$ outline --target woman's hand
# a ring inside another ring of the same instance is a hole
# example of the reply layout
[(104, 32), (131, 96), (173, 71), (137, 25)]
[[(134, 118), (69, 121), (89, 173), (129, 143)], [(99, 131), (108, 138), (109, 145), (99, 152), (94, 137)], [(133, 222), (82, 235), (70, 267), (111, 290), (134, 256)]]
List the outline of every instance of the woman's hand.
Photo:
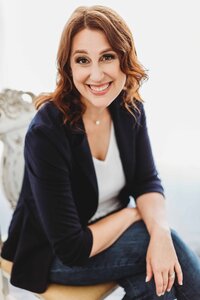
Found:
[(165, 229), (156, 229), (152, 232), (146, 258), (147, 268), (147, 276), (146, 280), (147, 282), (151, 280), (154, 275), (154, 277), (156, 288), (156, 292), (158, 296), (164, 295), (165, 291), (170, 291), (174, 283), (175, 277), (176, 275), (179, 284), (182, 285), (183, 277), (182, 270), (177, 257), (171, 236), (170, 232)]

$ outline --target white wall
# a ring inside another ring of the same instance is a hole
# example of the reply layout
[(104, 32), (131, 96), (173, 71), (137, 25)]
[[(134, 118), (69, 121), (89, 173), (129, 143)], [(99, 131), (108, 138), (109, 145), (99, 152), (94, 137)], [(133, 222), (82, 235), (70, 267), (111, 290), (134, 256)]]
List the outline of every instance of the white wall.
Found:
[[(200, 50), (200, 22), (198, 6), (198, 0), (170, 0), (166, 1), (154, 0), (127, 1), (127, 5), (122, 1), (111, 0), (107, 1), (69, 1), (61, 0), (57, 1), (37, 0), (33, 1), (19, 0), (1, 0), (1, 13), (0, 68), (1, 72), (0, 79), (0, 89), (7, 87), (25, 90), (30, 90), (36, 93), (53, 90), (55, 85), (56, 69), (56, 51), (62, 28), (72, 11), (79, 5), (101, 4), (110, 6), (118, 11), (126, 20), (132, 29), (134, 35), (139, 58), (142, 63), (149, 71), (150, 80), (144, 84), (143, 93), (147, 108), (153, 145), (157, 159), (172, 164), (182, 165), (183, 161), (193, 166), (200, 165), (200, 160), (198, 156), (200, 145), (198, 140), (200, 124), (198, 115), (200, 106), (199, 78), (200, 60), (199, 56)], [(188, 152), (192, 154), (188, 157)]]
[[(61, 0), (57, 1), (37, 0), (32, 1), (22, 0), (0, 0), (0, 85), (0, 89), (9, 88), (24, 90), (30, 90), (36, 93), (54, 90), (56, 74), (56, 53), (60, 35), (63, 27), (68, 17), (77, 6), (84, 5), (102, 4), (112, 7), (122, 15), (132, 29), (139, 58), (142, 63), (149, 71), (150, 80), (143, 87), (142, 92), (148, 116), (149, 129), (156, 161), (163, 175), (164, 183), (167, 187), (167, 193), (176, 199), (178, 208), (182, 204), (181, 199), (170, 191), (169, 185), (185, 182), (185, 189), (189, 181), (199, 182), (200, 176), (200, 120), (199, 116), (200, 104), (199, 78), (200, 62), (200, 31), (199, 0), (169, 0), (165, 1), (155, 0), (148, 1), (144, 0), (120, 1), (113, 0), (101, 1), (69, 1)], [(193, 193), (195, 199), (200, 196), (200, 190), (189, 184), (186, 192)]]

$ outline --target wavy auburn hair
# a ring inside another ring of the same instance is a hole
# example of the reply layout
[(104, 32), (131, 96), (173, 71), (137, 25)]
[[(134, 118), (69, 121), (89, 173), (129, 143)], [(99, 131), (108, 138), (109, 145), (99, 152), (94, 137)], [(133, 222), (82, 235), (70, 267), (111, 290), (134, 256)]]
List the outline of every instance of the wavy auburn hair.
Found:
[(35, 104), (37, 110), (41, 105), (47, 101), (53, 101), (58, 108), (64, 115), (64, 123), (68, 122), (72, 125), (76, 125), (82, 116), (86, 108), (80, 100), (80, 95), (74, 85), (70, 65), (70, 60), (72, 40), (77, 33), (84, 29), (99, 30), (105, 34), (111, 47), (118, 55), (120, 62), (120, 67), (123, 73), (125, 73), (127, 77), (125, 87), (121, 93), (123, 98), (123, 105), (128, 111), (134, 115), (133, 110), (137, 109), (137, 101), (143, 102), (139, 94), (139, 89), (144, 79), (148, 79), (144, 69), (138, 61), (133, 39), (132, 34), (125, 22), (117, 13), (110, 8), (104, 6), (96, 5), (89, 7), (82, 6), (77, 8), (72, 14), (65, 26), (61, 38), (57, 55), (57, 71), (58, 71), (55, 91), (47, 94), (42, 94), (36, 99)]

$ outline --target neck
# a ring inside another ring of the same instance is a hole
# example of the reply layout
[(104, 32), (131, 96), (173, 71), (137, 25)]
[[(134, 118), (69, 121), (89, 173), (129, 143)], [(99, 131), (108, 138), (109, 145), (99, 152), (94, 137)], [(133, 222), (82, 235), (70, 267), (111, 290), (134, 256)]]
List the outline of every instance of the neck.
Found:
[(85, 113), (84, 113), (83, 118), (86, 122), (87, 121), (94, 123), (95, 125), (99, 125), (106, 120), (109, 114), (108, 109), (106, 108), (102, 108), (104, 109), (86, 109)]

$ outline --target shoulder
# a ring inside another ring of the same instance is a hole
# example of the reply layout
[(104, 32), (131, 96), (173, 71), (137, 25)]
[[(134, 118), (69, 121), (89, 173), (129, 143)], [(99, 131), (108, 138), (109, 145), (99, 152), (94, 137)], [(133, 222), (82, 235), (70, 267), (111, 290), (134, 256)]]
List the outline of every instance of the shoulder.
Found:
[(60, 111), (51, 100), (42, 106), (37, 112), (30, 124), (27, 131), (25, 139), (25, 146), (30, 145), (28, 146), (36, 145), (40, 148), (48, 145), (50, 147), (54, 145), (54, 147), (59, 148), (66, 147), (68, 143), (65, 126), (63, 122), (63, 115)]
[(53, 129), (59, 128), (63, 126), (63, 115), (52, 101), (49, 101), (42, 105), (42, 106), (37, 112), (30, 124), (28, 130), (30, 130), (34, 128), (43, 127), (48, 128), (52, 130)]
[[(134, 105), (132, 104), (129, 105), (129, 108), (132, 113), (137, 117), (139, 117), (142, 112), (143, 112), (144, 108), (144, 102), (140, 101), (136, 99), (134, 101)], [(110, 105), (112, 109), (114, 106), (117, 109), (123, 110), (127, 112), (128, 114), (133, 115), (125, 108), (124, 103), (123, 97), (124, 96), (120, 95), (113, 101), (114, 102)]]
[(119, 114), (120, 116), (120, 120), (127, 120), (130, 125), (131, 123), (132, 128), (138, 129), (144, 124), (146, 119), (145, 114), (144, 103), (140, 101), (136, 100), (134, 104), (136, 105), (129, 105), (129, 111), (125, 106), (122, 97), (118, 97), (114, 102), (111, 107), (111, 112), (118, 115)]

